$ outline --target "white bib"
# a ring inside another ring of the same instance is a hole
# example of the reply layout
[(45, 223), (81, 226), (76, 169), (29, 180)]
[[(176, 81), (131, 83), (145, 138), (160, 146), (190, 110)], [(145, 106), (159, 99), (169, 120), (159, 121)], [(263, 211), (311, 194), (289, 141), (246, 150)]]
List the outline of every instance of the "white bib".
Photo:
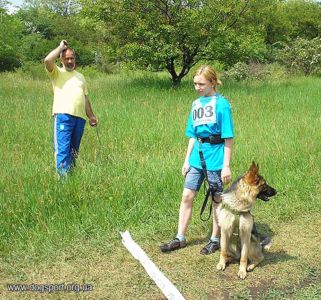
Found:
[(210, 102), (208, 102), (204, 107), (201, 103), (200, 99), (195, 100), (192, 105), (192, 115), (193, 127), (200, 126), (198, 125), (211, 124), (216, 123), (216, 109), (215, 111), (216, 103), (216, 97), (212, 95), (212, 98)]

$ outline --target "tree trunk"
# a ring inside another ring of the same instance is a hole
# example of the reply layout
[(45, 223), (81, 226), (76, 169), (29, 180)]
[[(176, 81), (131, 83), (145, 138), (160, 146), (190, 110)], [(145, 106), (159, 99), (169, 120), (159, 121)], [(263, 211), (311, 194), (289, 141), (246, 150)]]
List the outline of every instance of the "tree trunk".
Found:
[(178, 75), (177, 74), (175, 69), (174, 60), (172, 57), (168, 63), (167, 62), (166, 68), (170, 74), (171, 76), (173, 86), (176, 87), (180, 85), (181, 81), (182, 78)]

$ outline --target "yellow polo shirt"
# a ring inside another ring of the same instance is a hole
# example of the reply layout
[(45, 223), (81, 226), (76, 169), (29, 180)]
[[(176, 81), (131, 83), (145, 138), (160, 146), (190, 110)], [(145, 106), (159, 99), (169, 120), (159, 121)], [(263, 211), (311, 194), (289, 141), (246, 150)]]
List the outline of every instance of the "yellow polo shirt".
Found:
[(52, 109), (53, 114), (61, 113), (68, 114), (86, 119), (85, 102), (85, 95), (89, 95), (88, 94), (87, 84), (83, 75), (78, 72), (74, 70), (70, 72), (66, 70), (55, 65), (55, 66), (52, 72), (47, 71), (52, 83), (54, 94), (53, 111)]

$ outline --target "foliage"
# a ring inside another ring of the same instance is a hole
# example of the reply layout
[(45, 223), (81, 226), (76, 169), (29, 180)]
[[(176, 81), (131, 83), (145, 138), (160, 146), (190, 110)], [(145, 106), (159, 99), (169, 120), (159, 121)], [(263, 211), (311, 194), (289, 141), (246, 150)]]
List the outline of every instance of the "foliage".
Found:
[(279, 64), (275, 63), (271, 64), (266, 64), (256, 63), (252, 62), (248, 64), (239, 62), (227, 70), (222, 73), (222, 78), (226, 80), (238, 81), (247, 80), (247, 79), (252, 80), (278, 80), (283, 79), (286, 75), (286, 71), (284, 67)]
[(26, 0), (24, 1), (24, 5), (25, 7), (34, 8), (41, 8), (47, 11), (53, 12), (61, 16), (68, 16), (78, 14), (81, 9), (81, 5), (79, 1), (77, 0)]
[(243, 26), (242, 31), (231, 29), (228, 34), (223, 35), (211, 42), (209, 46), (211, 55), (208, 55), (212, 57), (224, 64), (226, 69), (239, 62), (242, 63), (247, 63), (253, 61), (263, 62), (265, 59), (267, 51), (266, 46), (264, 42), (264, 35), (262, 34), (263, 30), (260, 26), (254, 27), (251, 24), (246, 30)]
[(25, 61), (22, 65), (17, 71), (18, 76), (20, 75), (21, 77), (28, 78), (36, 80), (43, 79), (47, 76), (46, 75), (45, 69), (43, 63), (38, 63), (30, 61)]
[(263, 23), (266, 28), (266, 43), (269, 45), (273, 45), (280, 42), (289, 42), (298, 37), (309, 39), (315, 38), (320, 35), (321, 25), (321, 5), (314, 1), (296, 0), (291, 0), (289, 1), (275, 1), (271, 6), (271, 10), (269, 14), (266, 14)]
[(9, 1), (7, 0), (0, 0), (0, 10), (1, 10), (5, 11), (3, 10), (7, 9), (8, 5), (9, 5)]
[(305, 75), (316, 74), (321, 74), (321, 38), (318, 37), (311, 40), (307, 40), (302, 38), (298, 38), (291, 43), (285, 46), (279, 53), (279, 60), (287, 67), (297, 72), (305, 73)]
[[(91, 66), (105, 73), (115, 72), (115, 66), (153, 71), (167, 70), (174, 84), (178, 84), (193, 68), (201, 62), (218, 61), (225, 69), (229, 69), (238, 62), (248, 64), (252, 62), (267, 64), (275, 62), (279, 51), (282, 53), (284, 43), (290, 46), (298, 37), (309, 41), (321, 36), (321, 5), (315, 1), (297, 0), (284, 1), (274, 0), (249, 0), (241, 1), (229, 0), (225, 1), (215, 0), (173, 0), (121, 0), (117, 1), (109, 0), (43, 0), (26, 0), (18, 12), (12, 15), (7, 12), (7, 0), (1, 0), (1, 30), (0, 71), (15, 69), (26, 62), (40, 62), (47, 53), (58, 45), (61, 39), (66, 39), (76, 51), (78, 66)], [(317, 68), (310, 73), (319, 73)], [(280, 64), (287, 61), (279, 59)]]
[[(251, 37), (254, 33), (258, 36), (258, 31), (246, 30), (250, 27), (242, 27), (243, 33), (234, 26), (240, 17), (246, 12), (248, 1), (240, 2), (230, 1), (206, 1), (169, 1), (125, 0), (114, 2), (101, 2), (99, 18), (103, 18), (113, 37), (112, 41), (116, 56), (120, 60), (130, 62), (133, 67), (158, 71), (165, 69), (170, 73), (174, 84), (179, 83), (182, 79), (196, 63), (202, 59), (208, 59), (225, 58), (217, 51), (213, 51), (220, 39), (224, 43), (223, 36), (228, 38), (231, 30), (230, 42), (236, 36), (240, 37), (236, 43), (247, 35), (247, 40), (257, 40)], [(245, 52), (250, 43), (245, 42), (240, 48)], [(230, 60), (231, 56), (224, 60)]]
[(282, 5), (282, 11), (288, 21), (291, 25), (290, 32), (288, 32), (289, 39), (294, 39), (298, 37), (309, 40), (314, 38), (320, 36), (321, 24), (321, 5), (315, 1), (297, 0), (292, 0), (287, 3)]
[(1, 27), (0, 34), (0, 71), (4, 71), (13, 70), (21, 65), (20, 56), (17, 45), (19, 45), (19, 42), (22, 36), (22, 25), (20, 21), (16, 18), (6, 13), (5, 9), (0, 8), (0, 23)]
[(91, 78), (89, 79), (101, 77), (105, 74), (104, 73), (93, 66), (86, 66), (82, 67), (76, 68), (78, 69), (76, 70), (83, 74), (86, 78)]
[(20, 42), (21, 43), (19, 49), (22, 56), (24, 62), (31, 62), (38, 63), (42, 61), (44, 57), (49, 51), (57, 46), (54, 42), (54, 41), (43, 38), (41, 34), (37, 33), (30, 33), (32, 34), (25, 35)]
[(231, 68), (224, 72), (222, 76), (223, 78), (238, 81), (244, 80), (248, 78), (249, 78), (249, 68), (247, 64), (242, 62), (238, 62), (233, 66)]

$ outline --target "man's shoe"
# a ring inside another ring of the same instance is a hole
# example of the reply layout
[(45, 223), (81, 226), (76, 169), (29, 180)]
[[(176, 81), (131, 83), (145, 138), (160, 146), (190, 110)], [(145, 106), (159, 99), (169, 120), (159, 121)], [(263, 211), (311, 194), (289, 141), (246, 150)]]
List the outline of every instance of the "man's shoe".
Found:
[(219, 249), (220, 247), (218, 242), (216, 242), (210, 241), (205, 247), (201, 249), (200, 254), (204, 255), (208, 255), (213, 253)]
[(167, 243), (166, 243), (160, 246), (161, 251), (164, 252), (174, 251), (175, 250), (186, 247), (186, 240), (182, 241), (181, 241), (177, 238), (176, 238)]

